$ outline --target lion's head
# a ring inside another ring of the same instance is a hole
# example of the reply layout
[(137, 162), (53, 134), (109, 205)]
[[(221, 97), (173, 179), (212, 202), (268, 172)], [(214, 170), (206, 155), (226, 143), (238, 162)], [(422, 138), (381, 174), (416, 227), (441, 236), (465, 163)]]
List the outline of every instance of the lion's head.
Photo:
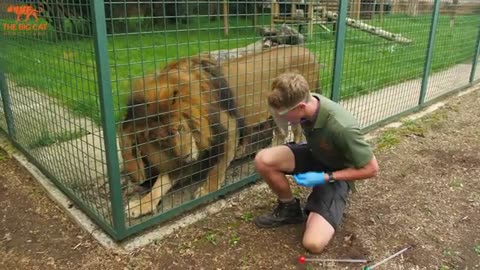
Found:
[(146, 136), (148, 136), (149, 142), (157, 145), (160, 151), (167, 151), (181, 162), (189, 163), (198, 160), (199, 156), (199, 150), (197, 138), (199, 137), (198, 130), (192, 130), (191, 126), (188, 119), (180, 114), (175, 113), (164, 117), (158, 117), (158, 119), (150, 120), (148, 124), (149, 128), (145, 130)]
[[(192, 74), (180, 69), (172, 69), (158, 73), (152, 78), (139, 81), (134, 87), (134, 90), (141, 95), (143, 100), (139, 102), (140, 104), (135, 110), (137, 114), (135, 118), (138, 123), (139, 115), (143, 116), (143, 123), (139, 126), (144, 126), (143, 132), (148, 139), (148, 143), (156, 144), (159, 151), (166, 151), (180, 163), (190, 163), (199, 159), (201, 151), (209, 147), (210, 139), (210, 131), (208, 119), (208, 111), (206, 106), (202, 105), (201, 98), (202, 94), (200, 88), (205, 87), (204, 82), (200, 80), (192, 81)], [(194, 78), (200, 78), (201, 76), (193, 74)]]

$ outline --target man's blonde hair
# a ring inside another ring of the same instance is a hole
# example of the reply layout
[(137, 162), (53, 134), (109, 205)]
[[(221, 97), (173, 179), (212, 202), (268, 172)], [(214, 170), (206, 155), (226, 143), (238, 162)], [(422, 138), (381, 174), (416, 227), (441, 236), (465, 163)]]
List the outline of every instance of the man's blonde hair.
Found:
[(290, 108), (302, 101), (308, 101), (310, 97), (310, 92), (309, 85), (305, 78), (301, 75), (297, 73), (290, 72), (286, 72), (281, 74), (276, 77), (272, 83), (271, 89), (272, 90), (267, 99), (269, 106), (275, 109), (281, 109)]

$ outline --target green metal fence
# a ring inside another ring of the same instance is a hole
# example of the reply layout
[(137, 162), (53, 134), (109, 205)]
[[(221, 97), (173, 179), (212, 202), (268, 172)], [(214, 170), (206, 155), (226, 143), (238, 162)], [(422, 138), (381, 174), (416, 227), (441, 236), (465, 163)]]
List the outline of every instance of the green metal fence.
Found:
[[(228, 192), (233, 191), (257, 179), (252, 163), (254, 153), (272, 141), (272, 125), (264, 102), (270, 83), (277, 73), (292, 67), (294, 59), (302, 59), (293, 67), (304, 72), (312, 84), (319, 80), (321, 88), (316, 90), (342, 104), (356, 115), (365, 131), (418, 109), (444, 95), (475, 84), (480, 80), (479, 56), (480, 44), (480, 5), (474, 2), (436, 1), (419, 1), (412, 6), (408, 1), (326, 0), (289, 2), (285, 1), (160, 1), (156, 0), (104, 1), (84, 0), (28, 1), (3, 1), (0, 5), (0, 128), (23, 153), (67, 195), (113, 238), (121, 240)], [(211, 62), (182, 61), (187, 57), (195, 60), (200, 53)], [(237, 139), (248, 147), (233, 149)], [(173, 63), (183, 63), (176, 72)], [(235, 102), (220, 100), (231, 96)], [(170, 70), (163, 69), (170, 64)]]

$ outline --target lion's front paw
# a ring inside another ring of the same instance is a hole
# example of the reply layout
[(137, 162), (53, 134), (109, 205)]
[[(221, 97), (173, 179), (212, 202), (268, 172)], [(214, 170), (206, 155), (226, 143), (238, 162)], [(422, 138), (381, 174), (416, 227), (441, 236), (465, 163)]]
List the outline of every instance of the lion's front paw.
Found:
[(140, 199), (136, 198), (129, 201), (127, 212), (126, 214), (131, 218), (138, 218), (138, 217), (152, 213), (154, 210), (151, 201), (149, 201), (141, 203)]
[(285, 142), (286, 138), (287, 137), (282, 134), (274, 134), (272, 138), (272, 142), (271, 143), (272, 147), (275, 146), (283, 145)]
[(198, 198), (203, 196), (207, 194), (208, 194), (208, 190), (206, 188), (202, 187), (200, 188), (198, 188), (194, 193), (194, 198)]
[(246, 146), (244, 145), (239, 145), (236, 150), (235, 157), (235, 158), (239, 158), (245, 155), (246, 151)]
[(136, 194), (140, 194), (146, 192), (147, 190), (147, 188), (140, 185), (133, 184), (130, 182), (128, 182), (125, 188), (125, 193), (127, 196), (131, 196)]

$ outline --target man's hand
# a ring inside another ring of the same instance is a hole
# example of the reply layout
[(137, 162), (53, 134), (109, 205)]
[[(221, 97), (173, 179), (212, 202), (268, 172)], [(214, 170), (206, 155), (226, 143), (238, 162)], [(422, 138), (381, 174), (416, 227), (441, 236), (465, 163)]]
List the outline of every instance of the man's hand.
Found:
[(298, 184), (307, 187), (313, 187), (317, 185), (321, 185), (325, 183), (325, 173), (321, 172), (305, 172), (307, 173), (302, 173), (293, 175), (294, 178), (297, 183)]

